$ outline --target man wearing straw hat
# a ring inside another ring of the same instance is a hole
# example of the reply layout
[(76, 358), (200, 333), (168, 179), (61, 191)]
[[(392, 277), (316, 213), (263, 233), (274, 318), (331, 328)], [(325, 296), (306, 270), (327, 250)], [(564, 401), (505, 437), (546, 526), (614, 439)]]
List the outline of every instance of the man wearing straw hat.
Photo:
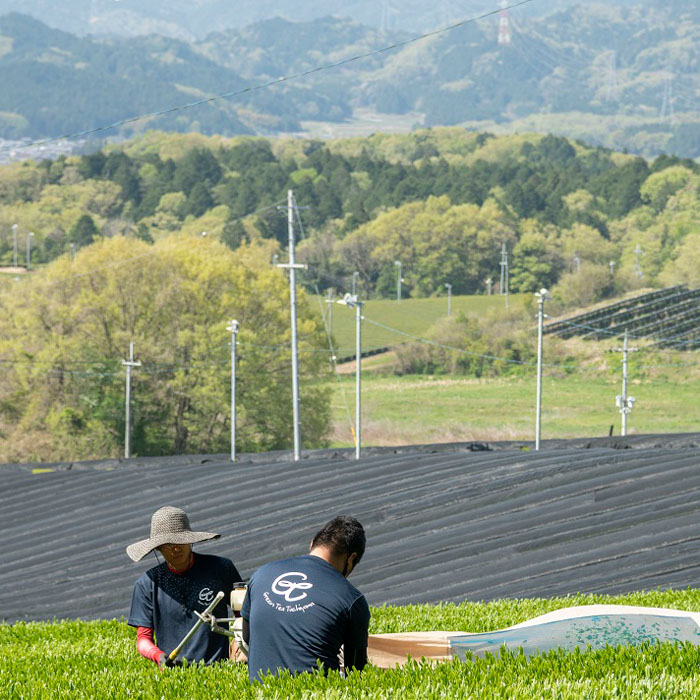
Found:
[(127, 555), (136, 562), (152, 552), (159, 551), (165, 560), (141, 575), (134, 586), (128, 624), (137, 628), (137, 648), (140, 654), (162, 667), (174, 665), (184, 658), (189, 662), (211, 663), (228, 658), (228, 637), (214, 633), (205, 625), (200, 626), (182, 649), (179, 659), (171, 660), (169, 656), (198, 621), (195, 611), (203, 613), (221, 590), (227, 595), (212, 611), (216, 617), (226, 617), (226, 600), (235, 583), (241, 581), (241, 576), (231, 560), (221, 557), (192, 552), (192, 544), (221, 537), (218, 533), (192, 531), (187, 513), (177, 507), (165, 506), (152, 515), (150, 537), (126, 547)]

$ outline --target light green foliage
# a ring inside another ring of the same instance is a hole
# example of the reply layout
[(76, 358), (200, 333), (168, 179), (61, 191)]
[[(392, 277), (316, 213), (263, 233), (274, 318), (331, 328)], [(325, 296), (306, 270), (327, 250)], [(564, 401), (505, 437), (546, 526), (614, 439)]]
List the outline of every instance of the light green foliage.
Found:
[(685, 284), (692, 288), (700, 287), (700, 233), (693, 233), (685, 237), (676, 252), (674, 258), (667, 263), (661, 275), (662, 282), (668, 285)]
[(692, 172), (686, 168), (681, 166), (672, 166), (660, 172), (651, 174), (640, 189), (640, 193), (643, 199), (647, 202), (657, 211), (663, 210), (667, 203), (669, 198), (688, 183), (692, 176)]
[(466, 375), (477, 377), (519, 373), (528, 369), (521, 364), (531, 362), (536, 358), (534, 336), (522, 327), (522, 309), (505, 314), (502, 310), (494, 310), (480, 318), (462, 313), (442, 319), (429, 329), (425, 336), (435, 344), (411, 343), (395, 348), (398, 363), (397, 374), (441, 374)]
[(700, 589), (695, 589), (640, 592), (616, 596), (589, 594), (578, 594), (559, 598), (505, 599), (487, 603), (483, 602), (445, 603), (437, 605), (427, 604), (403, 606), (387, 606), (373, 609), (370, 633), (408, 632), (433, 629), (450, 631), (481, 632), (502, 629), (561, 608), (584, 605), (611, 604), (672, 608), (693, 611), (700, 610)]
[(573, 308), (587, 306), (609, 296), (613, 287), (614, 279), (607, 264), (597, 264), (586, 261), (581, 263), (580, 269), (575, 269), (571, 272), (563, 274), (552, 291), (553, 298), (567, 308)]
[(380, 269), (392, 268), (395, 260), (401, 260), (405, 293), (420, 297), (430, 296), (443, 291), (445, 283), (452, 282), (455, 294), (481, 287), (496, 263), (498, 251), (494, 244), (496, 240), (512, 241), (515, 236), (512, 223), (500, 208), (490, 201), (480, 207), (468, 204), (452, 206), (448, 197), (429, 197), (425, 202), (413, 202), (385, 213), (355, 231), (338, 244), (338, 252), (346, 268), (360, 270), (364, 278), (374, 278)]
[(604, 238), (599, 231), (588, 225), (577, 223), (562, 232), (559, 239), (561, 246), (560, 253), (568, 266), (573, 264), (576, 255), (583, 261), (588, 261), (607, 265), (610, 259), (614, 258), (616, 252), (614, 244)]
[[(622, 219), (611, 223), (611, 239), (616, 242), (621, 254), (621, 273), (634, 282), (635, 249), (638, 244), (641, 249), (639, 263), (644, 275), (643, 284), (661, 284), (674, 277), (675, 261), (680, 259), (681, 247), (684, 252), (693, 251), (692, 243), (684, 247), (684, 240), (692, 234), (700, 234), (700, 175), (689, 174), (687, 169), (680, 167), (671, 167), (649, 176), (641, 188), (648, 193), (650, 205), (635, 210)], [(695, 279), (693, 275), (689, 276), (679, 271), (679, 282)], [(660, 272), (667, 270), (661, 278)]]
[(177, 218), (181, 217), (183, 208), (186, 201), (186, 197), (184, 193), (180, 192), (171, 192), (165, 194), (162, 196), (156, 209), (156, 214), (170, 215)]
[[(35, 235), (33, 246), (35, 250), (34, 257), (47, 238), (53, 237), (56, 241), (58, 253), (67, 248), (67, 234), (83, 216), (89, 215), (98, 229), (102, 228), (108, 219), (117, 215), (121, 206), (121, 187), (115, 183), (107, 181), (88, 180), (71, 184), (55, 184), (47, 185), (42, 188), (38, 186), (27, 201), (14, 200), (10, 203), (0, 205), (0, 225), (9, 228), (14, 222), (19, 224), (22, 234), (26, 231), (32, 231)], [(22, 187), (21, 180), (17, 187)]]
[(0, 169), (0, 203), (7, 204), (19, 200), (28, 201), (34, 198), (40, 189), (41, 185), (41, 175), (35, 165), (30, 162), (16, 163), (2, 166)]
[[(250, 686), (245, 666), (225, 663), (211, 667), (193, 666), (161, 671), (136, 653), (134, 630), (119, 621), (97, 622), (68, 621), (51, 623), (32, 623), (0, 626), (0, 698), (36, 700), (51, 697), (90, 698), (189, 698), (207, 700), (214, 698), (264, 698), (306, 700), (311, 698), (358, 699), (491, 698), (518, 699), (618, 698), (623, 699), (693, 697), (700, 681), (700, 648), (692, 645), (648, 645), (640, 648), (622, 647), (569, 653), (554, 651), (528, 659), (516, 653), (464, 662), (445, 662), (432, 667), (413, 660), (400, 669), (382, 670), (371, 667), (342, 679), (338, 674), (306, 674), (293, 678), (287, 673)], [(371, 633), (434, 630), (483, 631), (501, 628), (561, 607), (595, 603), (613, 603), (698, 610), (700, 603), (698, 590), (656, 591), (614, 597), (582, 595), (554, 599), (506, 600), (492, 602), (376, 608), (372, 610)]]
[(150, 130), (139, 137), (126, 143), (122, 146), (107, 146), (106, 152), (123, 150), (131, 157), (144, 157), (157, 154), (163, 159), (181, 160), (191, 150), (197, 148), (206, 148), (216, 151), (224, 143), (233, 144), (239, 141), (241, 137), (236, 137), (228, 139), (218, 135), (209, 136), (194, 132), (183, 134)]
[(180, 229), (184, 235), (198, 236), (205, 232), (207, 236), (212, 236), (216, 238), (220, 238), (223, 232), (226, 222), (229, 217), (229, 211), (228, 207), (224, 205), (211, 207), (203, 216), (195, 217), (191, 215), (187, 216)]
[[(121, 236), (80, 250), (73, 261), (66, 255), (45, 268), (43, 275), (25, 280), (21, 296), (15, 288), (2, 302), (0, 354), (9, 367), (0, 380), (0, 418), (5, 436), (0, 448), (3, 461), (89, 458), (120, 454), (123, 437), (124, 370), (120, 364), (133, 340), (137, 359), (143, 363), (133, 376), (133, 453), (148, 454), (228, 451), (230, 428), (230, 337), (225, 323), (233, 317), (241, 323), (238, 377), (239, 450), (278, 449), (291, 443), (291, 387), (289, 353), (288, 285), (283, 274), (269, 266), (266, 250), (244, 247), (235, 252), (208, 237), (174, 237), (151, 246)], [(302, 425), (307, 445), (321, 445), (328, 425), (328, 390), (316, 380), (325, 375), (327, 364), (316, 350), (323, 341), (321, 320), (313, 316), (302, 292), (299, 303), (301, 368), (303, 386)]]
[(485, 138), (477, 133), (470, 133), (456, 127), (446, 127), (438, 129), (419, 130), (403, 135), (397, 134), (375, 133), (365, 138), (352, 138), (331, 142), (330, 146), (333, 151), (347, 157), (357, 157), (364, 151), (373, 157), (380, 157), (395, 162), (407, 164), (421, 160), (427, 153), (451, 154), (460, 159), (478, 152)]
[(538, 232), (528, 232), (523, 235), (513, 250), (510, 281), (511, 289), (517, 292), (534, 292), (542, 288), (549, 288), (556, 279), (562, 262), (554, 243)]

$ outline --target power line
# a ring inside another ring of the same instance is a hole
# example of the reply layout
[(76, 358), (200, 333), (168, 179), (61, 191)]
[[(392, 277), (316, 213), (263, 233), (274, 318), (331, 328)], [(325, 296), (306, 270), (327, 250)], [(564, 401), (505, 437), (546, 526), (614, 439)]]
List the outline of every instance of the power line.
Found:
[(484, 13), (476, 17), (460, 21), (450, 25), (361, 54), (355, 55), (332, 63), (324, 64), (308, 70), (284, 76), (262, 83), (237, 90), (226, 92), (173, 107), (125, 119), (103, 126), (35, 141), (18, 146), (8, 146), (0, 148), (0, 152), (11, 150), (21, 150), (58, 141), (85, 137), (97, 133), (111, 130), (140, 121), (170, 114), (224, 99), (231, 98), (309, 76), (313, 74), (341, 66), (409, 45), (427, 38), (445, 33), (497, 14), (504, 10), (510, 10), (530, 3), (535, 0), (522, 0), (511, 5)]
[(521, 29), (518, 22), (511, 20), (511, 23), (520, 37), (530, 44), (530, 50), (540, 54), (542, 62), (547, 61), (553, 69), (558, 68), (568, 68), (572, 70), (580, 70), (590, 66), (590, 60), (583, 58), (577, 58), (573, 57), (561, 50), (550, 45), (549, 39), (543, 36), (533, 28)]
[[(459, 352), (464, 354), (481, 358), (499, 361), (523, 366), (536, 367), (536, 363), (527, 362), (503, 357), (479, 353), (474, 352), (441, 343), (437, 341), (419, 337), (370, 319), (365, 316), (364, 318), (367, 322), (384, 329), (412, 339), (412, 340), (444, 349)], [(572, 365), (545, 365), (550, 367), (571, 368), (576, 368)]]

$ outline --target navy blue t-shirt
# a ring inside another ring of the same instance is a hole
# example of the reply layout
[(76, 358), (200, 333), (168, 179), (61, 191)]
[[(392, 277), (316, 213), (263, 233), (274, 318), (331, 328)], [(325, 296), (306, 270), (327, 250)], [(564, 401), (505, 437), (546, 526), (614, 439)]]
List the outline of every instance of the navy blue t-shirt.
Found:
[[(135, 627), (153, 627), (158, 647), (168, 654), (179, 644), (198, 619), (193, 611), (203, 612), (209, 605), (220, 590), (227, 594), (212, 612), (217, 617), (227, 617), (227, 600), (234, 583), (241, 581), (241, 576), (230, 559), (216, 556), (195, 553), (193, 566), (184, 573), (178, 574), (171, 571), (165, 562), (149, 570), (140, 576), (134, 586), (128, 624)], [(184, 647), (178, 658), (193, 662), (204, 661), (208, 663), (228, 658), (228, 637), (211, 631), (208, 626), (202, 625)]]
[(351, 584), (330, 564), (317, 556), (305, 555), (268, 564), (257, 570), (251, 578), (241, 614), (249, 623), (250, 632), (249, 655), (249, 674), (251, 681), (270, 671), (275, 673), (284, 668), (296, 673), (315, 670), (319, 659), (326, 669), (339, 669), (338, 655), (341, 645), (355, 649), (365, 649), (368, 643), (369, 607), (362, 593)]

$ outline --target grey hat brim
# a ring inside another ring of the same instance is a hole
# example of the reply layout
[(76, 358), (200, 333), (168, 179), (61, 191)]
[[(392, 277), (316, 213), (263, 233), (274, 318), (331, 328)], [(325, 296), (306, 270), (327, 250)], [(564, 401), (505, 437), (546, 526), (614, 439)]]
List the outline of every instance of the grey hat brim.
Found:
[(135, 562), (139, 561), (153, 550), (165, 544), (192, 544), (200, 542), (219, 538), (221, 535), (217, 533), (188, 531), (190, 532), (185, 532), (165, 534), (155, 538), (148, 538), (130, 545), (126, 549), (127, 555)]

